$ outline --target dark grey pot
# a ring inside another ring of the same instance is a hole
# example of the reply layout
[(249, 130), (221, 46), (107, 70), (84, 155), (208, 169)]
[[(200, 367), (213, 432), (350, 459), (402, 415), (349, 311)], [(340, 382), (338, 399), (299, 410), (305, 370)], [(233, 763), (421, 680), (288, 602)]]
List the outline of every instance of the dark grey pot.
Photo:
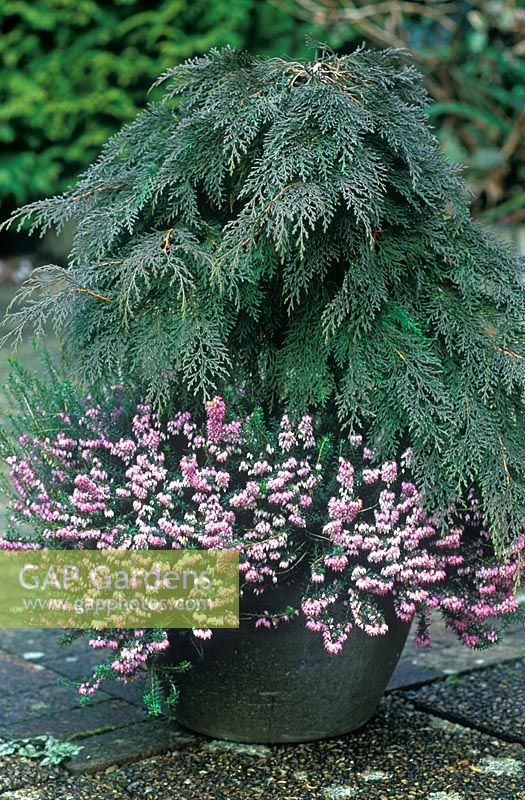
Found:
[[(215, 738), (244, 742), (269, 743), (309, 741), (345, 734), (365, 724), (374, 713), (398, 661), (411, 625), (399, 621), (395, 616), (391, 598), (385, 598), (383, 605), (390, 631), (384, 636), (371, 637), (358, 629), (352, 630), (341, 653), (332, 656), (324, 651), (320, 635), (306, 631), (303, 619), (281, 624), (275, 629), (254, 629), (254, 619), (242, 621), (239, 630), (215, 630), (211, 639), (195, 646), (192, 637), (173, 632), (171, 654), (174, 663), (186, 658), (193, 663), (193, 669), (176, 676), (181, 698), (175, 708), (175, 719), (186, 727)], [(263, 608), (269, 608), (265, 594)]]

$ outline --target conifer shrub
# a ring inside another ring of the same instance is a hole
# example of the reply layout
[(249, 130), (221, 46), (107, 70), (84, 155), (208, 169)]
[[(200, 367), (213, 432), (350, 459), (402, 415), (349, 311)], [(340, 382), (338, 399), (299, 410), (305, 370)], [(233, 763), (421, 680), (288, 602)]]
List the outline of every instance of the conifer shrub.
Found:
[(70, 192), (23, 208), (11, 221), (44, 231), (73, 219), (78, 229), (68, 266), (39, 269), (20, 292), (21, 306), (10, 314), (15, 339), (27, 322), (39, 329), (52, 316), (62, 339), (66, 359), (86, 385), (125, 378), (161, 413), (175, 407), (197, 408), (214, 393), (250, 408), (260, 404), (270, 416), (312, 413), (318, 429), (361, 434), (386, 460), (412, 448), (414, 478), (429, 508), (445, 508), (473, 487), (497, 548), (518, 537), (525, 507), (525, 428), (523, 424), (525, 373), (523, 263), (507, 246), (470, 218), (461, 176), (446, 160), (428, 124), (427, 99), (419, 74), (398, 52), (358, 50), (342, 57), (320, 47), (310, 63), (260, 58), (226, 48), (168, 70), (158, 81), (166, 93), (117, 134)]

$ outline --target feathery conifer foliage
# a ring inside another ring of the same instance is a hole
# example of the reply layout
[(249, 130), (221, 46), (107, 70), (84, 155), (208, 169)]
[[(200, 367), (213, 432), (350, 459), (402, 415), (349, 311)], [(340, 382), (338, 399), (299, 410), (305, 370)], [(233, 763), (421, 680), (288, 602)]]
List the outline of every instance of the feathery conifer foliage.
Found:
[(17, 331), (29, 320), (38, 328), (50, 314), (55, 319), (70, 363), (88, 384), (127, 374), (161, 407), (186, 394), (206, 395), (235, 386), (250, 404), (263, 403), (269, 412), (319, 410), (330, 423), (366, 431), (386, 456), (409, 444), (414, 450), (417, 478), (441, 503), (475, 485), (497, 542), (502, 545), (521, 528), (525, 506), (525, 298), (520, 260), (505, 245), (469, 218), (462, 180), (446, 160), (426, 121), (427, 98), (417, 71), (397, 51), (357, 51), (341, 57), (320, 46), (312, 63), (298, 63), (280, 58), (265, 60), (226, 48), (169, 70), (158, 80), (167, 86), (163, 101), (151, 105), (109, 142), (100, 157), (67, 194), (27, 206), (13, 220), (45, 230), (73, 219), (78, 227), (69, 266), (38, 271), (20, 293), (26, 303), (10, 317)]

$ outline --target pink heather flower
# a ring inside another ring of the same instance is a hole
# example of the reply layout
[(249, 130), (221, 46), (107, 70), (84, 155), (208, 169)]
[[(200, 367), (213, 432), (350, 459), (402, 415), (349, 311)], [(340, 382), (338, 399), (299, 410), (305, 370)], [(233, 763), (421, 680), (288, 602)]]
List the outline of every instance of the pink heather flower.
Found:
[(379, 636), (384, 635), (389, 631), (388, 625), (384, 622), (378, 622), (374, 624), (365, 624), (363, 627), (364, 631), (370, 636)]
[(207, 403), (206, 409), (207, 419), (207, 437), (210, 443), (217, 443), (221, 441), (223, 430), (223, 426), (226, 410), (226, 406), (223, 399), (219, 397), (216, 397)]
[(337, 479), (343, 488), (350, 493), (353, 491), (354, 485), (354, 473), (355, 471), (353, 465), (347, 460), (343, 458), (340, 458)]
[(256, 461), (251, 470), (251, 474), (256, 476), (261, 475), (266, 475), (272, 471), (272, 467), (266, 459)]
[(392, 461), (383, 464), (381, 468), (381, 479), (388, 485), (395, 482), (397, 478), (398, 470), (396, 462)]
[(328, 637), (324, 638), (323, 641), (324, 649), (330, 654), (337, 654), (341, 652), (343, 648), (344, 642), (347, 637), (345, 636), (333, 641)]
[(297, 439), (292, 431), (280, 431), (278, 439), (280, 447), (283, 452), (288, 452), (293, 446), (297, 444)]
[(205, 629), (193, 628), (192, 631), (193, 635), (197, 638), (199, 638), (203, 640), (209, 640), (212, 636), (212, 631), (209, 629)]
[(414, 637), (413, 642), (415, 646), (419, 648), (423, 648), (428, 649), (431, 645), (431, 641), (429, 637), (425, 634), (419, 634)]
[(325, 566), (337, 572), (341, 572), (346, 568), (348, 564), (348, 558), (344, 555), (340, 555), (334, 554), (325, 556), (324, 561)]
[(88, 696), (92, 695), (96, 693), (100, 686), (101, 680), (93, 680), (95, 681), (82, 683), (78, 688), (78, 693), (84, 696)]
[(298, 438), (303, 441), (305, 447), (310, 448), (315, 446), (315, 439), (313, 433), (313, 427), (312, 418), (309, 416), (304, 416), (300, 421), (297, 429), (298, 431)]
[(371, 484), (377, 483), (380, 477), (380, 473), (379, 469), (364, 469), (362, 475), (363, 482), (368, 485), (373, 485)]
[[(247, 434), (249, 419), (228, 418), (225, 400), (217, 396), (206, 407), (204, 425), (194, 420), (189, 412), (181, 411), (164, 424), (147, 404), (138, 403), (128, 423), (122, 411), (127, 407), (120, 392), (112, 409), (88, 405), (80, 419), (57, 415), (57, 432), (42, 437), (22, 434), (8, 458), (12, 496), (10, 526), (21, 533), (0, 537), (0, 549), (18, 550), (68, 546), (74, 549), (231, 549), (239, 552), (242, 593), (258, 597), (289, 578), (298, 561), (307, 568), (300, 610), (306, 628), (320, 636), (327, 652), (340, 653), (353, 626), (372, 636), (382, 636), (388, 629), (377, 599), (392, 594), (399, 620), (419, 619), (418, 644), (429, 645), (428, 616), (434, 608), (467, 646), (478, 647), (493, 643), (518, 606), (513, 588), (524, 573), (525, 535), (505, 557), (495, 558), (479, 502), (473, 493), (431, 518), (409, 473), (412, 454), (407, 450), (398, 461), (381, 462), (372, 449), (363, 447), (366, 469), (354, 471), (351, 448), (363, 448), (361, 435), (336, 444), (342, 454), (336, 466), (317, 443), (312, 419), (307, 416), (296, 422), (284, 414), (279, 429), (258, 444)], [(111, 670), (124, 681), (134, 680), (169, 643), (166, 635), (138, 629), (134, 631), (113, 631), (110, 638), (99, 631), (86, 631), (90, 647), (111, 652)], [(263, 631), (285, 623), (300, 611), (278, 614), (259, 613), (254, 624)], [(89, 696), (99, 688), (96, 677), (84, 682), (80, 691)], [(206, 642), (212, 632), (198, 626), (192, 634)], [(475, 529), (479, 538), (472, 543), (471, 530)]]
[(455, 612), (459, 612), (463, 610), (463, 606), (464, 604), (462, 600), (454, 596), (442, 598), (441, 604), (443, 608), (449, 611)]
[(171, 495), (161, 492), (156, 495), (156, 498), (161, 505), (166, 508), (173, 508), (173, 503)]
[(354, 501), (348, 501), (344, 499), (336, 497), (331, 497), (328, 502), (328, 511), (329, 515), (332, 520), (340, 520), (346, 523), (352, 523), (362, 508), (362, 503), (361, 499)]
[(10, 541), (0, 537), (0, 550), (36, 550), (41, 549), (41, 546), (35, 542), (26, 542)]

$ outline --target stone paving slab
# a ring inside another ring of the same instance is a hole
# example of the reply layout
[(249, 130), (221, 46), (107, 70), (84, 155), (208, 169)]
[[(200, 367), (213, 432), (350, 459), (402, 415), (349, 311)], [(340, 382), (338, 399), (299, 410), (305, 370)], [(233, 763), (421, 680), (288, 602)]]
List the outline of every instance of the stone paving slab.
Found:
[(387, 687), (387, 692), (405, 688), (414, 687), (437, 680), (441, 680), (444, 678), (442, 671), (422, 666), (415, 662), (409, 657), (400, 661)]
[(67, 649), (57, 658), (43, 658), (40, 663), (47, 668), (72, 681), (82, 681), (89, 677), (96, 666), (104, 660), (107, 654), (91, 649), (82, 653), (70, 653)]
[(254, 746), (212, 741), (201, 737), (170, 754), (124, 766), (103, 778), (105, 782), (134, 797), (152, 800), (323, 800), (450, 800), (525, 800), (525, 751), (521, 746), (499, 742), (483, 734), (429, 717), (392, 695), (385, 701), (372, 721), (360, 731), (341, 738), (297, 745)]
[[(55, 672), (59, 676), (72, 681), (84, 680), (101, 661), (101, 653), (90, 648), (85, 640), (81, 639), (67, 646), (59, 645), (58, 640), (63, 631), (56, 629), (19, 629), (17, 630), (0, 630), (0, 649), (21, 657), (25, 660)], [(117, 682), (103, 682), (104, 698), (109, 695), (137, 705), (142, 705), (142, 698), (138, 687)]]
[(146, 712), (137, 707), (122, 701), (112, 699), (105, 702), (101, 702), (81, 708), (66, 709), (58, 707), (54, 713), (40, 715), (36, 717), (8, 721), (0, 720), (0, 738), (6, 739), (31, 737), (42, 735), (49, 735), (60, 739), (83, 736), (90, 734), (124, 726), (144, 718)]
[(83, 738), (78, 742), (82, 747), (81, 752), (66, 762), (66, 769), (73, 774), (78, 774), (102, 772), (116, 764), (122, 764), (152, 756), (183, 747), (195, 741), (195, 735), (181, 728), (173, 721), (161, 719), (149, 720), (129, 725), (124, 728)]
[(111, 696), (142, 707), (144, 706), (142, 695), (139, 686), (133, 683), (127, 684), (119, 682), (103, 681), (101, 684), (105, 693)]
[[(0, 727), (4, 728), (10, 723), (37, 717), (52, 715), (57, 708), (62, 712), (80, 708), (80, 695), (73, 687), (61, 685), (52, 685), (31, 691), (22, 692), (16, 695), (0, 695)], [(111, 696), (103, 692), (98, 692), (90, 702), (94, 704), (109, 700)]]
[(55, 684), (57, 679), (57, 674), (51, 670), (47, 669), (40, 664), (29, 663), (28, 661), (12, 654), (0, 651), (0, 694), (8, 694), (17, 695), (26, 691), (32, 691)]
[(483, 651), (469, 649), (460, 643), (454, 633), (447, 628), (439, 616), (433, 615), (431, 629), (432, 646), (427, 650), (415, 648), (409, 637), (393, 677), (389, 685), (390, 689), (415, 685), (433, 680), (439, 677), (457, 674), (524, 657), (525, 653), (525, 624), (516, 625), (508, 630), (498, 645)]
[[(64, 632), (59, 629), (32, 629), (4, 629), (0, 630), (0, 648), (17, 655), (21, 655), (25, 652), (41, 653), (41, 657), (46, 655), (50, 657), (56, 657), (65, 652), (64, 648), (57, 643), (58, 638)], [(76, 643), (70, 646), (75, 647), (79, 643)]]
[(18, 656), (29, 662), (48, 668), (71, 680), (81, 680), (87, 677), (95, 666), (99, 664), (104, 654), (89, 647), (86, 639), (80, 639), (67, 646), (59, 644), (59, 638), (64, 631), (53, 629), (20, 629), (16, 630), (0, 630), (0, 649)]
[(517, 661), (459, 676), (424, 687), (417, 691), (406, 694), (418, 708), (471, 726), (507, 740), (519, 742), (525, 745), (525, 661)]

